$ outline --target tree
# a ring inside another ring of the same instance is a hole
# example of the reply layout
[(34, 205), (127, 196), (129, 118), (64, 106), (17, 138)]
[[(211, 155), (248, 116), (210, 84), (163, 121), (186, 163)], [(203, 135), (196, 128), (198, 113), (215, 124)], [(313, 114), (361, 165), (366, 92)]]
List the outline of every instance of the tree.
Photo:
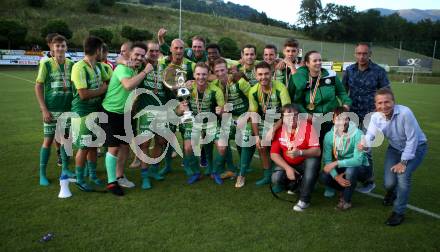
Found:
[(110, 45), (113, 38), (113, 34), (111, 30), (104, 28), (99, 28), (97, 29), (93, 29), (89, 31), (89, 34), (92, 35), (99, 37), (106, 43)]
[(320, 22), (323, 23), (330, 23), (336, 20), (340, 20), (344, 19), (348, 17), (352, 17), (356, 14), (355, 7), (353, 6), (346, 6), (329, 3), (322, 10), (320, 14)]
[(317, 26), (321, 11), (322, 11), (322, 5), (320, 0), (302, 0), (302, 1), (299, 13), (299, 23), (305, 26), (306, 29), (313, 29)]
[(86, 8), (87, 12), (94, 13), (99, 13), (101, 11), (100, 0), (87, 0)]
[(7, 20), (0, 20), (0, 41), (2, 45), (3, 43), (7, 44), (9, 50), (11, 46), (16, 47), (24, 43), (27, 33), (27, 28), (23, 25), (15, 21)]
[(100, 0), (100, 3), (105, 6), (114, 6), (116, 1), (114, 0)]
[(56, 19), (56, 20), (49, 21), (41, 30), (41, 37), (44, 38), (45, 38), (47, 34), (52, 33), (57, 33), (61, 35), (62, 35), (68, 39), (72, 38), (73, 33), (70, 29), (68, 25), (64, 21)]
[(121, 31), (121, 36), (131, 41), (142, 41), (149, 40), (153, 38), (153, 34), (147, 30), (142, 30), (129, 26), (123, 26), (122, 30)]
[(140, 2), (139, 0), (140, 4), (147, 5), (153, 5), (153, 0), (140, 0)]
[(40, 8), (44, 6), (45, 2), (45, 0), (28, 0), (28, 5), (32, 7)]
[(222, 56), (228, 58), (239, 58), (240, 54), (240, 51), (236, 42), (237, 41), (235, 41), (228, 37), (222, 37), (218, 42), (218, 44), (222, 51)]

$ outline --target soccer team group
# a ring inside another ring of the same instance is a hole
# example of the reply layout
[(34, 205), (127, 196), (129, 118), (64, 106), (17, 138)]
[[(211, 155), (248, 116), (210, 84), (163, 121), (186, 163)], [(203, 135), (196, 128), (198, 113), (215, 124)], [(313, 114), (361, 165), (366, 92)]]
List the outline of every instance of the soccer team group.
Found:
[[(300, 45), (296, 39), (286, 39), (280, 59), (275, 45), (264, 46), (262, 61), (257, 61), (257, 48), (246, 44), (241, 50), (241, 58), (237, 61), (221, 58), (221, 48), (216, 44), (205, 45), (205, 40), (199, 36), (193, 37), (191, 48), (185, 48), (182, 40), (174, 39), (169, 46), (164, 40), (166, 29), (159, 29), (158, 41), (138, 42), (127, 42), (123, 44), (115, 65), (107, 60), (108, 48), (100, 38), (91, 36), (84, 39), (84, 58), (76, 63), (66, 57), (67, 39), (58, 34), (49, 34), (47, 38), (50, 54), (40, 62), (35, 91), (43, 117), (44, 138), (40, 153), (40, 186), (50, 185), (46, 173), (52, 143), (56, 144), (63, 176), (74, 178), (79, 189), (87, 192), (104, 184), (96, 174), (98, 150), (105, 148), (105, 167), (107, 174), (107, 190), (118, 196), (124, 196), (123, 186), (129, 188), (136, 186), (124, 176), (124, 168), (130, 153), (129, 143), (116, 136), (125, 136), (124, 115), (146, 111), (132, 123), (134, 134), (149, 136), (145, 142), (140, 144), (140, 150), (151, 158), (164, 156), (161, 170), (160, 163), (150, 164), (140, 157), (141, 189), (152, 189), (151, 180), (163, 180), (172, 170), (173, 149), (169, 138), (153, 129), (161, 128), (173, 133), (180, 132), (183, 149), (183, 168), (190, 185), (205, 177), (212, 179), (217, 184), (223, 184), (224, 179), (236, 179), (235, 188), (244, 187), (254, 153), (258, 150), (263, 172), (263, 177), (255, 182), (257, 186), (272, 184), (273, 192), (278, 193), (286, 190), (300, 197), (292, 210), (301, 212), (310, 206), (312, 192), (319, 178), (325, 185), (324, 197), (338, 196), (337, 210), (349, 210), (352, 206), (351, 196), (355, 190), (366, 194), (375, 188), (371, 150), (378, 135), (384, 136), (389, 142), (384, 165), (384, 186), (387, 192), (382, 204), (394, 207), (385, 224), (393, 226), (402, 223), (409, 196), (412, 172), (420, 165), (427, 151), (427, 140), (411, 110), (404, 105), (396, 105), (385, 70), (370, 60), (372, 52), (368, 43), (359, 43), (355, 49), (356, 63), (347, 68), (341, 81), (334, 71), (322, 68), (321, 54), (316, 51), (308, 51), (302, 59), (298, 56)], [(75, 148), (75, 173), (68, 170), (69, 158), (64, 145), (54, 141), (58, 120), (64, 112), (76, 113), (70, 119), (70, 132)], [(208, 112), (216, 117), (215, 123), (209, 123), (205, 120), (158, 124), (157, 119), (163, 110), (148, 110), (147, 107), (163, 105), (178, 100), (171, 112), (180, 118), (189, 111), (195, 116)], [(175, 90), (164, 85), (163, 74), (170, 66), (184, 71), (189, 96), (178, 96)], [(89, 144), (97, 138), (93, 125), (97, 112), (104, 112), (109, 122), (98, 124), (105, 134), (104, 148), (93, 147)], [(149, 90), (139, 95), (127, 111), (127, 102), (137, 90)], [(233, 164), (231, 148), (238, 150), (239, 160), (237, 166)], [(202, 138), (213, 140), (194, 144), (194, 140)]]

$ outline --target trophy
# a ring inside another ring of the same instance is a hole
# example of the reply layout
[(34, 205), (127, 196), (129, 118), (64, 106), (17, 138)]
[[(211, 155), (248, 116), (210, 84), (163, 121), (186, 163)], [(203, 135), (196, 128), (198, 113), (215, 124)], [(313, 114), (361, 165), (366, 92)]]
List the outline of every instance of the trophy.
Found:
[[(180, 101), (188, 100), (190, 96), (190, 90), (185, 86), (186, 80), (186, 71), (179, 66), (173, 65), (169, 65), (163, 73), (163, 82), (166, 87), (173, 91), (177, 93), (177, 99)], [(194, 118), (191, 111), (185, 111), (181, 119), (181, 123), (193, 122)]]

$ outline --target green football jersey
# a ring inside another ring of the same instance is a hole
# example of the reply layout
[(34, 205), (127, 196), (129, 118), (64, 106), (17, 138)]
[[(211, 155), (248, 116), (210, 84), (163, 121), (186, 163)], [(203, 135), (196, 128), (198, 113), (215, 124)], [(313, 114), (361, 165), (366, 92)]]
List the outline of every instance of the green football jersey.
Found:
[(243, 72), (248, 80), (250, 85), (253, 86), (258, 83), (257, 79), (256, 78), (256, 74), (254, 66), (258, 63), (256, 61), (253, 67), (249, 68), (245, 68), (245, 66), (241, 64), (239, 64), (237, 65), (237, 69), (239, 72)]
[[(183, 58), (181, 65), (178, 66), (181, 68), (186, 72), (186, 80), (192, 80), (194, 79), (193, 75), (195, 68), (195, 63), (185, 58)], [(161, 73), (166, 70), (168, 66), (172, 65), (171, 61), (168, 56), (160, 59), (159, 58), (158, 65), (158, 71)]]
[(78, 113), (81, 117), (93, 112), (97, 112), (101, 107), (102, 97), (96, 97), (86, 100), (81, 100), (77, 89), (86, 89), (95, 90), (99, 88), (103, 83), (109, 81), (111, 76), (112, 72), (102, 66), (102, 64), (97, 62), (93, 70), (90, 65), (83, 60), (81, 60), (73, 65), (72, 70), (71, 79), (73, 83), (72, 90), (73, 95), (72, 106), (72, 112)]
[(218, 79), (210, 82), (220, 88), (224, 94), (225, 98), (224, 99), (225, 103), (232, 103), (232, 109), (231, 113), (235, 116), (239, 116), (242, 114), (247, 112), (249, 108), (249, 103), (248, 96), (250, 88), (250, 84), (242, 77), (239, 81), (234, 83), (232, 82), (227, 85), (227, 90)]
[(192, 88), (191, 95), (189, 100), (190, 108), (194, 115), (196, 115), (200, 112), (210, 112), (215, 113), (215, 106), (224, 106), (225, 102), (224, 101), (224, 95), (221, 89), (213, 83), (209, 83), (203, 93), (198, 92), (196, 83), (193, 83)]
[(261, 88), (261, 84), (259, 83), (251, 88), (249, 92), (249, 112), (257, 112), (260, 116), (264, 116), (267, 110), (273, 110), (278, 113), (281, 111), (281, 107), (287, 104), (291, 104), (291, 100), (287, 89), (284, 84), (278, 81), (274, 80), (272, 82), (272, 89), (270, 97), (268, 97), (268, 94), (262, 92)]
[(71, 110), (72, 96), (71, 74), (72, 68), (74, 63), (69, 59), (66, 58), (64, 64), (58, 64), (54, 57), (45, 60), (40, 63), (36, 83), (43, 85), (43, 90), (44, 99), (47, 109), (52, 112), (66, 112)]
[(144, 94), (139, 95), (138, 100), (138, 104), (137, 102), (138, 109), (142, 109), (149, 105), (159, 106), (160, 105), (164, 105), (171, 99), (175, 97), (172, 91), (163, 85), (163, 78), (162, 73), (156, 64), (153, 71), (149, 72), (146, 76), (144, 80), (137, 88), (142, 88), (146, 89), (150, 91), (159, 99), (160, 103), (158, 101), (155, 97), (150, 94)]

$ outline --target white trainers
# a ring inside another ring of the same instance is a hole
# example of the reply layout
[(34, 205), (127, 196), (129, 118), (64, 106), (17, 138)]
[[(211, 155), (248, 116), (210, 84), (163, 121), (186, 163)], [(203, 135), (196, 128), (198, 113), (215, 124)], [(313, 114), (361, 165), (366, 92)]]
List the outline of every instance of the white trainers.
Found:
[(119, 185), (119, 186), (127, 188), (134, 188), (135, 186), (135, 184), (134, 183), (130, 181), (124, 176), (124, 177), (118, 179), (117, 181)]
[(297, 212), (302, 212), (311, 205), (309, 204), (311, 203), (302, 202), (304, 201), (299, 200), (297, 204), (293, 207), (293, 210)]
[(235, 187), (238, 188), (242, 188), (245, 184), (245, 177), (243, 176), (238, 176), (236, 182)]

